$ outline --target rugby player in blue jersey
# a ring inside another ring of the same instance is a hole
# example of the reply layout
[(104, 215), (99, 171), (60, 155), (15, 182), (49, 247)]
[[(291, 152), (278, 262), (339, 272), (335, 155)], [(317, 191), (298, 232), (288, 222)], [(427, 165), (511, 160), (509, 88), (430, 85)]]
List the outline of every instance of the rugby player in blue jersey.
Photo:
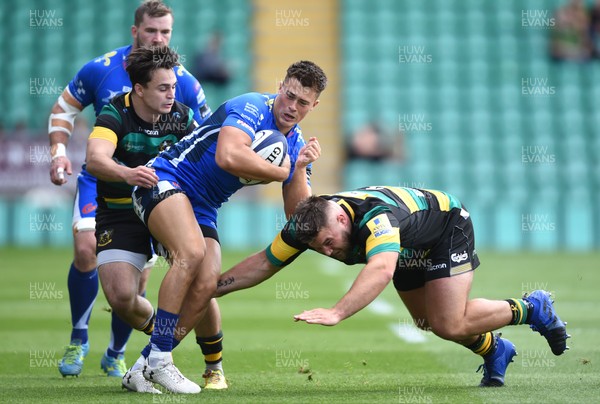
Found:
[[(149, 164), (159, 178), (157, 186), (150, 188), (136, 187), (133, 194), (134, 209), (168, 255), (171, 265), (161, 284), (154, 330), (149, 342), (135, 366), (145, 363), (144, 376), (149, 380), (160, 384), (171, 392), (188, 393), (198, 392), (198, 386), (190, 380), (169, 375), (180, 375), (173, 363), (172, 350), (186, 334), (198, 324), (214, 294), (221, 268), (221, 255), (217, 229), (217, 213), (219, 208), (229, 197), (243, 186), (240, 178), (282, 182), (282, 193), (286, 215), (291, 214), (298, 203), (311, 195), (310, 179), (311, 165), (320, 155), (320, 147), (316, 138), (312, 137), (305, 143), (298, 123), (319, 104), (318, 97), (325, 88), (327, 80), (322, 70), (311, 61), (300, 61), (291, 65), (276, 94), (247, 93), (225, 102), (193, 133), (163, 152)], [(266, 129), (277, 129), (286, 136), (288, 144), (288, 158), (282, 167), (272, 165), (258, 156), (250, 147), (256, 133)]]
[(350, 289), (333, 307), (309, 310), (294, 316), (295, 321), (332, 326), (360, 311), (375, 299), (391, 281), (413, 318), (415, 325), (442, 338), (462, 345), (483, 358), (481, 387), (504, 386), (506, 369), (516, 354), (515, 346), (508, 340), (492, 333), (503, 326), (528, 324), (545, 337), (554, 355), (561, 355), (567, 348), (566, 324), (557, 315), (548, 291), (536, 290), (522, 298), (502, 300), (468, 299), (475, 271), (479, 265), (470, 213), (454, 196), (442, 191), (397, 187), (375, 186), (331, 195), (312, 196), (299, 204), (289, 221), (266, 249), (246, 259), (221, 275), (217, 291), (219, 296), (256, 285), (269, 278), (309, 249), (349, 265), (360, 263), (365, 264)]
[[(131, 91), (131, 84), (124, 66), (125, 61), (131, 50), (144, 46), (157, 46), (168, 45), (171, 37), (173, 20), (172, 10), (159, 1), (152, 0), (143, 3), (137, 8), (131, 30), (134, 44), (113, 50), (85, 64), (70, 82), (52, 108), (49, 120), (49, 135), (52, 159), (50, 171), (51, 182), (60, 186), (67, 182), (65, 175), (72, 175), (71, 163), (65, 152), (76, 115), (88, 105), (93, 104), (96, 114), (118, 94)], [(89, 349), (87, 328), (92, 308), (98, 292), (98, 277), (96, 267), (95, 213), (96, 209), (96, 179), (87, 172), (84, 166), (77, 179), (77, 190), (73, 215), (74, 257), (68, 276), (68, 285), (72, 327), (70, 343), (59, 365), (59, 371), (64, 376), (71, 375), (76, 376), (81, 373), (84, 359)], [(110, 376), (122, 377), (126, 370), (123, 355), (132, 328), (113, 313), (112, 318), (110, 343), (101, 361), (102, 369)], [(176, 99), (192, 109), (196, 122), (201, 123), (211, 112), (208, 106), (200, 83), (180, 65), (173, 69), (177, 78)], [(145, 290), (145, 279), (150, 271), (145, 271), (145, 276), (140, 285), (140, 294)]]

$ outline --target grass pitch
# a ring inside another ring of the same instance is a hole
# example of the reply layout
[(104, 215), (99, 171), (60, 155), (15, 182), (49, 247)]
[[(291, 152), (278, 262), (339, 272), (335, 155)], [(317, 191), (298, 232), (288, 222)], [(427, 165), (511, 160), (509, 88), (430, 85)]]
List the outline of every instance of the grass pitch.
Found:
[[(482, 361), (464, 348), (410, 327), (410, 318), (391, 285), (373, 305), (335, 327), (325, 327), (293, 322), (292, 316), (306, 309), (332, 306), (349, 287), (361, 266), (347, 267), (309, 252), (270, 280), (252, 289), (231, 294), (220, 299), (224, 334), (224, 367), (231, 388), (222, 392), (206, 391), (194, 396), (176, 395), (149, 396), (125, 392), (120, 387), (120, 379), (106, 378), (98, 364), (108, 342), (110, 317), (103, 294), (99, 294), (90, 323), (90, 351), (80, 378), (62, 378), (56, 368), (70, 334), (70, 317), (66, 281), (71, 249), (23, 249), (1, 248), (2, 278), (0, 285), (1, 352), (0, 359), (0, 402), (63, 403), (190, 403), (194, 402), (247, 403), (481, 403), (596, 402), (600, 385), (600, 322), (598, 290), (600, 254), (516, 254), (479, 252), (482, 263), (476, 274), (471, 297), (504, 298), (517, 297), (525, 291), (541, 288), (554, 292), (558, 312), (568, 325), (570, 351), (559, 357), (553, 356), (545, 340), (525, 326), (503, 328), (503, 335), (516, 344), (519, 355), (509, 367), (504, 388), (484, 389), (476, 387), (482, 375), (474, 372)], [(193, 338), (187, 338), (174, 353), (175, 362), (185, 375), (199, 382), (203, 367), (201, 353)], [(128, 364), (133, 363), (148, 338), (134, 331), (126, 353)], [(156, 305), (158, 286), (166, 269), (163, 262), (153, 271), (148, 289), (150, 301)], [(224, 251), (223, 264), (226, 269), (250, 253)]]

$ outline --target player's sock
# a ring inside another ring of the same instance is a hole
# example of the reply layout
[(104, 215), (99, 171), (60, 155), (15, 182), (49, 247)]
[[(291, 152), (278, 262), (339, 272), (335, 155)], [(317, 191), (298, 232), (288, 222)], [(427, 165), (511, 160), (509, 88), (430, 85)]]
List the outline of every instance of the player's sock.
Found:
[(173, 350), (179, 345), (181, 341), (177, 339), (174, 337), (173, 336), (172, 343), (172, 348)]
[(151, 345), (149, 342), (143, 349), (141, 352), (141, 354), (144, 358), (148, 358), (149, 355), (151, 350)]
[(525, 324), (528, 319), (529, 313), (532, 308), (529, 303), (521, 299), (509, 299), (505, 300), (509, 303), (512, 313), (512, 319), (509, 325), (518, 325)]
[(68, 277), (68, 282), (69, 298), (72, 321), (72, 326), (71, 341), (76, 340), (80, 340), (83, 345), (88, 342), (88, 325), (92, 310), (98, 291), (98, 280), (97, 269), (84, 273), (79, 271), (72, 262)]
[(179, 316), (178, 314), (171, 313), (159, 308), (157, 310), (155, 321), (154, 330), (150, 339), (150, 343), (152, 344), (152, 350), (157, 350), (163, 352), (172, 352), (172, 342)]
[(153, 309), (152, 313), (148, 319), (136, 329), (143, 332), (147, 335), (151, 335), (154, 328), (154, 324), (156, 315), (156, 313)]
[(117, 358), (119, 354), (124, 354), (127, 342), (130, 336), (133, 328), (126, 323), (113, 311), (112, 313), (111, 330), (111, 337), (110, 341), (109, 346), (106, 352), (109, 357)]
[(222, 348), (223, 332), (219, 330), (219, 333), (214, 336), (210, 337), (201, 337), (197, 336), (196, 340), (201, 349), (204, 356), (205, 363), (206, 369), (215, 370), (219, 370), (223, 371), (222, 362), (222, 354), (223, 346)]
[(485, 356), (493, 352), (495, 345), (495, 338), (492, 332), (488, 332), (478, 336), (477, 340), (473, 343), (465, 346), (476, 354), (484, 357)]

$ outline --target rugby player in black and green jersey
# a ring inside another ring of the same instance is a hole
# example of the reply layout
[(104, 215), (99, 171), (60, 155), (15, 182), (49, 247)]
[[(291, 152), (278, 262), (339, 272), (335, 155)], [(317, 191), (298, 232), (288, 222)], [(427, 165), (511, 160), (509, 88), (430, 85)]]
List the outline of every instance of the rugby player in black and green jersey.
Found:
[(365, 264), (348, 292), (332, 307), (309, 310), (294, 316), (295, 321), (332, 326), (360, 311), (375, 299), (391, 281), (411, 315), (416, 325), (443, 338), (465, 346), (484, 358), (482, 386), (503, 386), (507, 366), (516, 354), (515, 345), (492, 332), (507, 325), (528, 324), (546, 338), (554, 354), (561, 355), (566, 348), (566, 324), (557, 316), (548, 292), (536, 290), (520, 299), (492, 300), (468, 297), (479, 260), (475, 248), (472, 222), (468, 211), (454, 196), (442, 191), (396, 187), (374, 186), (331, 195), (312, 196), (300, 203), (282, 230), (266, 249), (248, 258), (220, 276), (217, 292), (218, 296), (253, 286), (267, 279), (309, 249), (350, 265), (360, 263)]
[[(97, 178), (97, 207), (96, 218), (97, 262), (101, 284), (110, 306), (120, 317), (134, 328), (151, 334), (154, 317), (154, 310), (150, 302), (138, 293), (145, 264), (152, 256), (151, 237), (147, 228), (134, 213), (131, 196), (133, 186), (150, 188), (158, 183), (154, 170), (144, 165), (161, 151), (190, 133), (197, 127), (192, 110), (174, 99), (177, 79), (173, 69), (178, 63), (178, 54), (166, 46), (155, 47), (143, 47), (132, 50), (127, 59), (126, 69), (132, 84), (132, 91), (115, 97), (101, 110), (88, 141), (86, 158), (87, 170)], [(134, 368), (125, 376), (140, 379), (125, 386), (136, 386), (136, 391), (159, 392), (142, 376), (142, 367)]]

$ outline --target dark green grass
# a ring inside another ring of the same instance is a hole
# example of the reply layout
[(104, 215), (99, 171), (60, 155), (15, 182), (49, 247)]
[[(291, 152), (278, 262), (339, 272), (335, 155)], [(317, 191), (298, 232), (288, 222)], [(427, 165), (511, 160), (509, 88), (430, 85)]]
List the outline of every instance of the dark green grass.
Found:
[[(393, 310), (385, 315), (365, 310), (335, 327), (312, 326), (293, 322), (291, 317), (305, 309), (331, 306), (345, 291), (361, 267), (347, 267), (308, 253), (272, 279), (254, 289), (238, 292), (220, 299), (225, 337), (225, 369), (231, 388), (223, 392), (204, 391), (198, 396), (168, 395), (154, 396), (126, 393), (120, 389), (120, 379), (105, 378), (98, 365), (108, 342), (110, 317), (102, 292), (98, 297), (90, 325), (91, 350), (80, 378), (62, 378), (55, 367), (69, 338), (70, 324), (66, 278), (72, 252), (68, 249), (0, 249), (2, 280), (0, 284), (0, 402), (72, 403), (173, 403), (190, 402), (305, 403), (419, 402), (432, 403), (595, 402), (600, 388), (600, 323), (598, 289), (600, 282), (600, 254), (533, 254), (479, 253), (483, 264), (477, 271), (471, 296), (501, 299), (518, 296), (524, 291), (539, 287), (554, 291), (558, 312), (568, 323), (571, 350), (558, 358), (552, 355), (544, 339), (524, 326), (503, 328), (504, 335), (516, 344), (519, 355), (509, 367), (504, 389), (481, 389), (476, 387), (482, 375), (474, 372), (482, 361), (460, 346), (439, 339), (429, 333), (426, 343), (410, 344), (397, 337), (389, 326), (410, 323), (410, 318), (390, 285), (380, 299), (392, 305)], [(199, 382), (203, 370), (201, 353), (192, 338), (188, 337), (174, 353), (175, 361), (184, 374)], [(148, 338), (135, 331), (128, 345), (127, 361), (133, 363)], [(155, 304), (159, 284), (166, 269), (162, 263), (153, 273), (148, 291), (149, 298)], [(224, 252), (225, 268), (244, 257), (244, 253)]]

